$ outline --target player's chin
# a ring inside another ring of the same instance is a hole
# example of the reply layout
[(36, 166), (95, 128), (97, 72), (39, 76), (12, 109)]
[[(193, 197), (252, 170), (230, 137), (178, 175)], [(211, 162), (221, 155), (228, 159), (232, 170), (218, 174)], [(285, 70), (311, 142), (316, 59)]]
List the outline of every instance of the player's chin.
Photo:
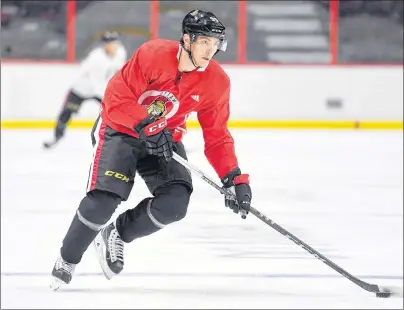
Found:
[(198, 63), (200, 67), (204, 67), (208, 65), (210, 60), (210, 58), (206, 57), (202, 57), (199, 59), (199, 63)]

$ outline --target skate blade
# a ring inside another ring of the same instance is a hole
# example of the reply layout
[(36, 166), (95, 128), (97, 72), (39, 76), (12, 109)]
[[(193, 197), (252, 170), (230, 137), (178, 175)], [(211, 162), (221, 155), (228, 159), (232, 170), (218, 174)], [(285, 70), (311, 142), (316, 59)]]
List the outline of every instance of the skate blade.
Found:
[(54, 277), (52, 277), (52, 282), (50, 286), (50, 287), (53, 291), (57, 291), (63, 284), (66, 284), (63, 281), (58, 278)]
[(105, 244), (101, 235), (100, 233), (95, 239), (93, 242), (93, 245), (95, 249), (97, 258), (98, 260), (104, 275), (108, 280), (111, 280), (114, 275), (115, 277), (115, 273), (111, 271), (109, 267), (105, 258), (106, 254), (106, 249)]

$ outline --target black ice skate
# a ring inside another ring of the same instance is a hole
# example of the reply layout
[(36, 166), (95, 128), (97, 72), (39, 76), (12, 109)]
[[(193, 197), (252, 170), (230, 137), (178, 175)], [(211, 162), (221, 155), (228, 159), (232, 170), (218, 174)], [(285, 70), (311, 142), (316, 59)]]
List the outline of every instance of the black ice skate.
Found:
[(76, 264), (69, 263), (64, 260), (61, 256), (59, 256), (56, 262), (52, 271), (52, 279), (51, 288), (55, 291), (60, 288), (61, 285), (65, 284), (69, 284), (72, 278), (76, 265)]
[(119, 235), (119, 234), (113, 223), (112, 223), (102, 229), (93, 242), (100, 265), (106, 278), (109, 280), (114, 276), (118, 274), (123, 270), (124, 262), (124, 243)]

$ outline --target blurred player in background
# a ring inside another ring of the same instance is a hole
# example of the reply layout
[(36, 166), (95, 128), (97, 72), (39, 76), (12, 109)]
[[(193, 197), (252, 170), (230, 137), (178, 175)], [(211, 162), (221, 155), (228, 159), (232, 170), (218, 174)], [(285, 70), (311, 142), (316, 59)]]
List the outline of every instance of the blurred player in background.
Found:
[[(89, 175), (86, 196), (81, 200), (65, 237), (52, 273), (54, 290), (71, 281), (73, 273), (89, 245), (93, 242), (104, 274), (109, 279), (122, 271), (124, 263), (124, 244), (157, 232), (169, 225), (185, 217), (193, 188), (190, 172), (183, 166), (172, 158), (174, 152), (186, 159), (186, 152), (182, 140), (188, 115), (196, 111), (202, 129), (205, 145), (205, 155), (221, 180), (224, 187), (229, 189), (235, 196), (225, 195), (224, 204), (236, 213), (241, 213), (243, 219), (247, 215), (252, 197), (248, 174), (241, 173), (235, 152), (234, 141), (227, 127), (230, 111), (230, 79), (219, 63), (212, 59), (219, 51), (226, 51), (227, 43), (224, 25), (210, 12), (194, 10), (185, 16), (182, 25), (182, 37), (180, 42), (160, 39), (147, 42), (140, 47), (118, 73), (113, 76), (109, 82), (102, 103), (102, 111), (92, 130), (94, 155)], [(106, 225), (121, 202), (127, 200), (133, 187), (136, 173), (143, 178), (151, 194), (136, 206), (119, 215), (116, 221)]]
[(60, 113), (57, 122), (54, 132), (54, 140), (50, 142), (45, 142), (43, 147), (48, 148), (54, 145), (64, 136), (67, 124), (73, 115), (78, 112), (83, 102), (87, 100), (94, 100), (101, 104), (107, 84), (110, 78), (123, 66), (127, 59), (127, 51), (119, 40), (119, 35), (115, 32), (105, 32), (101, 38), (101, 46), (98, 46), (91, 50), (85, 59), (81, 62), (78, 75), (72, 86), (67, 94)]

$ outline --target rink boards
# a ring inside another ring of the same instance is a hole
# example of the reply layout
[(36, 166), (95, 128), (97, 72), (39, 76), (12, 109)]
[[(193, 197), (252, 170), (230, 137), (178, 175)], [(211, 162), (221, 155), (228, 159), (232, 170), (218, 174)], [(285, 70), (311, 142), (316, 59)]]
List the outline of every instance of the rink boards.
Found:
[[(225, 65), (224, 69), (231, 78), (231, 113), (229, 127), (254, 129), (267, 128), (315, 129), (403, 129), (403, 66), (247, 66)], [(78, 64), (2, 63), (1, 96), (2, 129), (16, 129), (52, 128), (60, 110), (67, 91), (77, 75)], [(73, 128), (90, 128), (98, 114), (99, 106), (94, 102), (87, 102), (69, 125)], [(192, 114), (188, 121), (188, 128), (200, 127), (196, 120), (196, 115)], [(202, 101), (204, 94), (198, 94)]]

